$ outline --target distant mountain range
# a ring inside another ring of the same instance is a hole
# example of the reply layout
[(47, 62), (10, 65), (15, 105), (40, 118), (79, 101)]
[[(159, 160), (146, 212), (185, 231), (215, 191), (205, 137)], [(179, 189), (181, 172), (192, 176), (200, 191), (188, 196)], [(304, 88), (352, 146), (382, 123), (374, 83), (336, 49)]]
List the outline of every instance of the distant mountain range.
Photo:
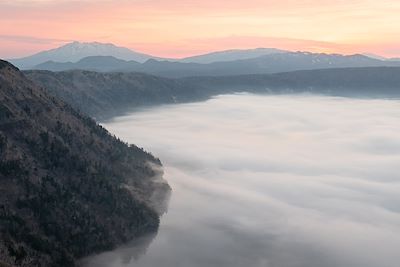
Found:
[(216, 76), (270, 73), (308, 69), (381, 66), (397, 66), (399, 59), (388, 59), (372, 54), (360, 54), (347, 56), (335, 54), (328, 54), (301, 52), (294, 52), (272, 48), (242, 49), (219, 51), (206, 54), (179, 59), (162, 58), (133, 51), (127, 48), (97, 42), (89, 43), (72, 42), (58, 48), (46, 51), (24, 58), (9, 60), (21, 69), (34, 69), (58, 71), (77, 69), (107, 72), (113, 71), (130, 72), (140, 72), (169, 77), (204, 76)]
[(274, 73), (301, 70), (359, 67), (394, 66), (400, 66), (400, 62), (396, 61), (387, 61), (376, 59), (362, 55), (353, 55), (347, 56), (336, 54), (325, 54), (302, 52), (279, 52), (253, 58), (229, 61), (224, 61), (209, 63), (191, 63), (164, 61), (150, 59), (143, 63), (118, 59), (110, 56), (96, 56), (84, 58), (75, 63), (59, 63), (51, 61), (43, 63), (34, 67), (33, 69), (56, 71), (74, 70), (74, 69), (95, 71), (102, 72), (141, 72), (164, 77), (175, 78), (193, 76), (224, 76), (235, 75)]
[(87, 57), (98, 56), (108, 56), (127, 61), (134, 61), (142, 63), (150, 59), (174, 61), (174, 62), (197, 63), (202, 63), (204, 64), (221, 61), (228, 61), (253, 58), (275, 53), (283, 53), (288, 51), (281, 50), (273, 48), (261, 48), (245, 50), (232, 50), (222, 51), (181, 59), (174, 59), (162, 58), (134, 51), (127, 48), (115, 46), (114, 44), (94, 42), (86, 43), (76, 42), (76, 41), (54, 49), (41, 52), (27, 57), (15, 59), (10, 59), (9, 61), (20, 69), (31, 69), (46, 62), (59, 63), (64, 63), (68, 64), (75, 63)]

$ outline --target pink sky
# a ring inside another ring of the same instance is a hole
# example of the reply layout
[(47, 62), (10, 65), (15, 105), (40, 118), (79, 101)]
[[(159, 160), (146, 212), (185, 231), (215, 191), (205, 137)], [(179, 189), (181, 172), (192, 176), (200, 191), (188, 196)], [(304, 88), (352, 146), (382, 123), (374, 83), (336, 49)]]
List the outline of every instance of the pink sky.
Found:
[(88, 42), (93, 41), (108, 42), (158, 56), (171, 57), (182, 57), (212, 51), (237, 48), (273, 47), (292, 50), (305, 50), (317, 52), (334, 52), (347, 54), (358, 53), (373, 53), (391, 57), (400, 56), (400, 1), (373, 0), (248, 0), (110, 0), (0, 0), (0, 57), (5, 58), (25, 56), (43, 50), (56, 47), (74, 40)]

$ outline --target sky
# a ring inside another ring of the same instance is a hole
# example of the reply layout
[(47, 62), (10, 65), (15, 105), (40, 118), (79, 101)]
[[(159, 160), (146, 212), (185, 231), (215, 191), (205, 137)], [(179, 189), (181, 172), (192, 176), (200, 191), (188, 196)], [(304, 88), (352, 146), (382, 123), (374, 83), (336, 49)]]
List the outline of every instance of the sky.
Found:
[(350, 54), (355, 53), (372, 53), (390, 57), (400, 57), (400, 1), (388, 0), (204, 0), (18, 0), (0, 0), (0, 57), (9, 58), (25, 56), (43, 50), (57, 47), (71, 41), (89, 42), (94, 41), (112, 43), (156, 56), (169, 57), (184, 57), (219, 50), (241, 48), (272, 47), (291, 50)]
[[(165, 168), (165, 178), (173, 189), (167, 213), (163, 216), (157, 236), (145, 241), (142, 248), (128, 246), (89, 259), (88, 267), (188, 267), (241, 267), (245, 266), (258, 267), (398, 267), (400, 259), (398, 251), (400, 244), (400, 178), (398, 168), (400, 164), (400, 100), (344, 98), (312, 95), (264, 95), (239, 94), (219, 96), (204, 102), (162, 106), (142, 110), (113, 120), (103, 125), (112, 133), (153, 153), (159, 157)], [(136, 263), (131, 258), (139, 258)]]

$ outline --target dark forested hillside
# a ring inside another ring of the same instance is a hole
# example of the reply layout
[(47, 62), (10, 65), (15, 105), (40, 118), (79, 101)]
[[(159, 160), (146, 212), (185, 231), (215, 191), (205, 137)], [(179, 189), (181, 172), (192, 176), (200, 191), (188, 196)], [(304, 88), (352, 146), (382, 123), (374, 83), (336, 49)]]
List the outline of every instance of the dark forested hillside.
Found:
[(76, 112), (68, 105), (51, 96), (44, 90), (34, 85), (17, 69), (5, 61), (0, 61), (0, 266), (73, 266), (77, 258), (96, 252), (110, 249), (119, 244), (149, 231), (156, 231), (159, 221), (158, 215), (151, 200), (158, 191), (167, 192), (169, 187), (159, 179), (160, 173), (150, 165), (160, 166), (160, 161), (134, 145), (129, 146), (114, 137), (91, 119)]
[(101, 73), (89, 71), (77, 71), (54, 72), (44, 71), (28, 71), (24, 72), (26, 76), (39, 85), (45, 88), (51, 93), (69, 103), (75, 108), (80, 110), (98, 119), (102, 119), (116, 114), (120, 111), (125, 111), (130, 108), (138, 107), (148, 105), (182, 102), (192, 100), (204, 99), (203, 92), (199, 87), (182, 81), (158, 77), (140, 73)]

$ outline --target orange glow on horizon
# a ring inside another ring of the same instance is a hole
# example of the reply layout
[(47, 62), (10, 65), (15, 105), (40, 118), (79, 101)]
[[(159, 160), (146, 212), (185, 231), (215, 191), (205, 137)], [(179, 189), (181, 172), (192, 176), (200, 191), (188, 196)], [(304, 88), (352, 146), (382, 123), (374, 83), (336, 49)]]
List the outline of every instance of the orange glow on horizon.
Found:
[(346, 0), (262, 0), (222, 0), (218, 1), (210, 0), (99, 0), (68, 1), (64, 0), (0, 0), (0, 57), (7, 58), (24, 56), (59, 46), (73, 40), (90, 42), (95, 41), (111, 43), (138, 51), (164, 57), (178, 58), (212, 51), (243, 48), (272, 47), (296, 51), (304, 51), (351, 54), (356, 53), (373, 53), (389, 57), (400, 57), (400, 1)]

